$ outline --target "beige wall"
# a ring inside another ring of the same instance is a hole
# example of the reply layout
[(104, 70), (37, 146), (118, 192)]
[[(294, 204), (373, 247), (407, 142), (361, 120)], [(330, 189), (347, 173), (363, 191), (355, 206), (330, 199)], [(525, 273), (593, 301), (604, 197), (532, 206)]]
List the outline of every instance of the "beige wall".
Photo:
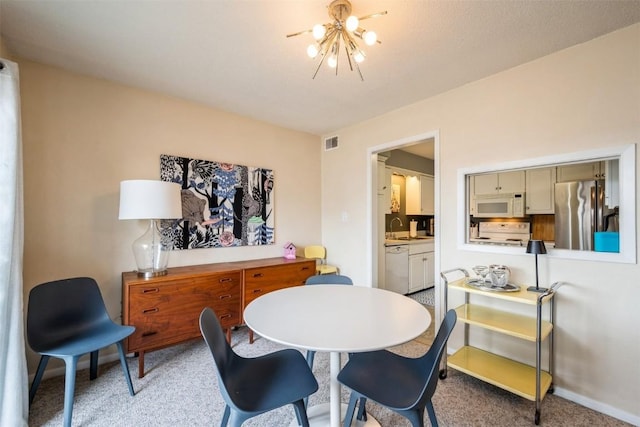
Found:
[[(40, 282), (82, 275), (92, 276), (99, 282), (111, 316), (118, 321), (121, 313), (121, 272), (136, 269), (130, 243), (145, 231), (143, 221), (118, 221), (119, 182), (128, 179), (159, 179), (159, 155), (169, 154), (269, 168), (275, 172), (275, 218), (276, 244), (262, 247), (222, 248), (172, 252), (169, 264), (174, 266), (282, 256), (284, 242), (291, 241), (300, 246), (320, 241), (320, 141), (317, 136), (289, 130), (169, 97), (75, 74), (20, 59), (24, 159), (25, 227), (24, 276), (25, 304), (29, 290)], [(29, 351), (30, 372), (34, 371), (35, 356)]]
[[(440, 203), (436, 220), (439, 224), (439, 268), (443, 270), (458, 267), (470, 268), (477, 264), (502, 263), (513, 267), (515, 281), (526, 283), (535, 280), (532, 257), (468, 252), (457, 249), (457, 211), (465, 207), (458, 205), (456, 190), (458, 169), (607, 147), (614, 147), (640, 142), (640, 24), (537, 60), (334, 133), (340, 136), (340, 148), (323, 154), (322, 181), (322, 219), (323, 243), (340, 263), (347, 266), (356, 281), (365, 282), (372, 276), (367, 260), (371, 249), (362, 250), (371, 235), (369, 221), (373, 213), (370, 200), (367, 150), (417, 135), (438, 132), (440, 149), (437, 165)], [(640, 312), (638, 305), (640, 269), (637, 264), (619, 264), (545, 258), (541, 263), (541, 282), (567, 281), (557, 298), (556, 351), (556, 389), (559, 394), (636, 424), (640, 424)], [(516, 343), (514, 357), (532, 361), (534, 346), (529, 346), (526, 352)], [(496, 351), (504, 351), (493, 334), (481, 343)], [(450, 341), (450, 349), (461, 346), (460, 334)]]

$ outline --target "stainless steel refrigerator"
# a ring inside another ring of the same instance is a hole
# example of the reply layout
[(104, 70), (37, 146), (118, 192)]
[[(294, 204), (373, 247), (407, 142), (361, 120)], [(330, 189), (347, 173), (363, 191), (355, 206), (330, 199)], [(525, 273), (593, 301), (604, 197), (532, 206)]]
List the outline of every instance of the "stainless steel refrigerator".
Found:
[(594, 250), (594, 233), (601, 231), (618, 231), (611, 229), (607, 230), (609, 220), (618, 213), (605, 205), (604, 180), (589, 180), (560, 183), (556, 183), (555, 188), (555, 248), (582, 250)]

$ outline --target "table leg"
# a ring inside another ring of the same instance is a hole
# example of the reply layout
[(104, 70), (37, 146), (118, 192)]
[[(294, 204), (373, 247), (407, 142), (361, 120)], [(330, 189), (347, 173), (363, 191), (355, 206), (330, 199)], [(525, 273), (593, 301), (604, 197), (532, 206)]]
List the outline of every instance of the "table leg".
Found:
[(337, 379), (337, 377), (340, 371), (340, 352), (331, 352), (330, 355), (330, 415), (331, 427), (340, 427), (341, 423), (341, 393), (340, 384)]

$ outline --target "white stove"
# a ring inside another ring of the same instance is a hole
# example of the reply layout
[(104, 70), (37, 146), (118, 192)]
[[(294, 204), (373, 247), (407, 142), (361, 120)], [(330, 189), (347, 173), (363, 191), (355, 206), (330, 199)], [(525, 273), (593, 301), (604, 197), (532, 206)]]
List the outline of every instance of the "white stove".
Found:
[(530, 237), (530, 223), (526, 222), (480, 222), (478, 228), (478, 237), (470, 238), (470, 242), (513, 246), (526, 246)]

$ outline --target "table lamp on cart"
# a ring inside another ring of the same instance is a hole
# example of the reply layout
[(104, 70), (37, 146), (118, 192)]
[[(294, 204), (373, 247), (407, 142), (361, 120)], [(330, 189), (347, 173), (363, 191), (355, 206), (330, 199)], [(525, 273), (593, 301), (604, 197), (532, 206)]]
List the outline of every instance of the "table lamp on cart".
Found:
[(531, 286), (527, 288), (528, 291), (535, 292), (546, 292), (548, 288), (539, 288), (538, 261), (538, 255), (545, 254), (547, 253), (546, 248), (542, 240), (529, 240), (526, 249), (526, 253), (535, 255), (535, 261), (536, 283), (536, 287)]

